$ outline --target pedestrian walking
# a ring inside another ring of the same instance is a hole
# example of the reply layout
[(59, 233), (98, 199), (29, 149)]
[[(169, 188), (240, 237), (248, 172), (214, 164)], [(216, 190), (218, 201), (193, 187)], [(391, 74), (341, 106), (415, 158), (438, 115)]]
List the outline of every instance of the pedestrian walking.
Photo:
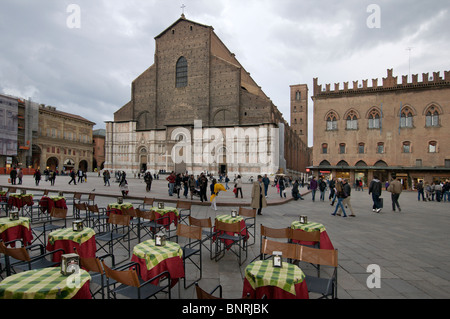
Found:
[(208, 180), (204, 173), (202, 172), (199, 178), (199, 182), (200, 194), (200, 198), (201, 202), (206, 201), (207, 201), (207, 188)]
[(73, 181), (75, 186), (76, 184), (76, 178), (75, 180), (76, 175), (73, 169), (72, 168), (69, 174), (69, 175), (71, 179), (68, 184), (70, 185)]
[(320, 192), (320, 201), (324, 201), (325, 195), (325, 193), (327, 185), (322, 176), (321, 178), (320, 176), (319, 180), (318, 185)]
[(225, 186), (226, 190), (230, 189), (230, 186), (229, 188), (228, 183), (230, 180), (227, 174), (225, 177)]
[(391, 192), (392, 208), (392, 209), (395, 213), (397, 207), (399, 212), (401, 212), (401, 209), (398, 201), (401, 193), (402, 191), (402, 185), (400, 179), (394, 179), (390, 184), (387, 189), (388, 192)]
[(152, 174), (148, 171), (147, 171), (144, 176), (144, 181), (146, 184), (146, 192), (150, 192), (151, 190), (152, 183), (153, 179)]
[(111, 176), (109, 170), (106, 170), (103, 172), (104, 186), (110, 186), (110, 182), (109, 181)]
[(336, 196), (338, 201), (335, 208), (334, 212), (331, 214), (334, 216), (336, 215), (339, 208), (341, 209), (344, 215), (343, 217), (347, 217), (344, 206), (343, 205), (343, 200), (347, 197), (344, 191), (343, 186), (342, 180), (343, 179), (339, 178), (336, 183)]
[(34, 176), (36, 186), (40, 186), (39, 185), (41, 178), (41, 173), (39, 169), (37, 169), (34, 174), (33, 176)]
[(242, 182), (241, 177), (242, 176), (238, 175), (236, 180), (235, 181), (235, 186), (236, 190), (235, 197), (238, 198), (238, 194), (240, 193), (241, 194), (241, 198), (243, 198), (242, 187)]
[(380, 197), (382, 193), (382, 185), (379, 179), (378, 180), (378, 176), (374, 176), (374, 177), (369, 186), (369, 195), (372, 194), (373, 206), (373, 212), (379, 213), (380, 212), (382, 208), (381, 209)]
[(10, 178), (11, 182), (12, 185), (16, 185), (17, 173), (17, 171), (15, 167), (11, 170), (10, 174)]
[(420, 201), (420, 197), (422, 196), (422, 201), (425, 201), (424, 194), (424, 190), (423, 181), (420, 181), (417, 186), (418, 196), (418, 201)]
[(22, 168), (20, 168), (18, 174), (17, 172), (18, 181), (18, 185), (22, 185), (23, 173)]
[(279, 179), (278, 183), (279, 187), (279, 190), (280, 198), (283, 198), (283, 194), (286, 199), (285, 187), (286, 189), (285, 179), (281, 176)]
[(252, 201), (251, 202), (251, 206), (252, 208), (257, 210), (257, 215), (262, 215), (262, 209), (266, 207), (267, 207), (267, 203), (266, 198), (264, 194), (264, 188), (263, 190), (264, 185), (262, 176), (258, 175), (257, 181), (253, 182), (252, 193), (251, 197)]
[[(350, 199), (351, 199), (351, 187), (347, 179), (343, 179), (343, 190), (345, 194), (346, 197), (342, 200), (342, 203), (345, 207), (350, 209), (351, 214), (347, 216), (353, 217), (356, 217), (353, 210)], [(342, 210), (340, 209), (337, 214), (339, 216), (341, 216), (340, 211)]]
[(127, 196), (129, 192), (128, 184), (126, 179), (126, 175), (125, 171), (122, 171), (120, 178), (119, 187), (123, 197)]
[(267, 175), (266, 173), (262, 180), (264, 187), (264, 192), (266, 199), (268, 195), (267, 195), (269, 184), (270, 186), (270, 180)]
[(315, 195), (317, 190), (318, 184), (316, 178), (315, 180), (315, 176), (313, 176), (310, 182), (310, 188), (312, 195), (312, 201), (315, 202)]
[(50, 170), (49, 175), (49, 179), (51, 183), (51, 186), (54, 186), (55, 185), (56, 175), (56, 170), (54, 171), (55, 170)]
[(173, 196), (173, 193), (175, 185), (175, 174), (172, 170), (171, 174), (165, 179), (168, 181), (168, 190), (169, 196)]
[(183, 194), (185, 198), (186, 200), (187, 198), (188, 193), (189, 191), (189, 187), (188, 183), (189, 177), (188, 173), (186, 173), (183, 175), (182, 182), (184, 188), (184, 192)]

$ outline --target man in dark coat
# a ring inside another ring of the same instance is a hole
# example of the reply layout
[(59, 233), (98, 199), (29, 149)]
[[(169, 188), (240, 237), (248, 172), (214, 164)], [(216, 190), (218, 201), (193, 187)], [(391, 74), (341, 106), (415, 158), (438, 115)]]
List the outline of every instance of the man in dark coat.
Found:
[(382, 191), (382, 185), (379, 179), (378, 180), (378, 176), (374, 176), (374, 177), (369, 186), (369, 195), (372, 194), (373, 204), (373, 212), (379, 213), (381, 211), (381, 207), (380, 198)]

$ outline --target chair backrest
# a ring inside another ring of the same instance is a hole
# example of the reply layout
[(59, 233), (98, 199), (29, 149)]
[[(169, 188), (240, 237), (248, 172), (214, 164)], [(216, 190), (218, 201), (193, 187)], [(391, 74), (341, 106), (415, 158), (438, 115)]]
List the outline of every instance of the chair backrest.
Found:
[(239, 215), (242, 216), (251, 218), (255, 218), (256, 216), (256, 211), (255, 209), (251, 209), (239, 207)]
[(320, 242), (320, 231), (307, 232), (305, 231), (297, 230), (293, 229), (292, 231), (291, 229), (290, 239), (295, 240), (301, 241), (316, 242)]
[(154, 221), (155, 219), (155, 215), (153, 211), (141, 211), (141, 210), (137, 208), (135, 211), (137, 217), (151, 221)]
[(12, 193), (16, 193), (17, 189), (16, 187), (9, 187), (8, 190), (8, 192), (6, 193), (11, 194)]
[(121, 210), (123, 214), (123, 215), (127, 215), (131, 217), (138, 217), (135, 209), (133, 208), (122, 208)]
[(272, 238), (285, 239), (289, 239), (291, 235), (291, 230), (290, 228), (286, 228), (278, 229), (267, 227), (261, 224), (261, 236), (267, 238), (267, 237)]
[(293, 259), (297, 259), (298, 254), (297, 253), (298, 247), (302, 247), (301, 245), (285, 243), (276, 241), (272, 241), (267, 239), (263, 239), (262, 245), (261, 248), (261, 254), (269, 255), (273, 255), (273, 251), (278, 251), (282, 252), (282, 257), (284, 258)]
[(78, 203), (74, 203), (74, 206), (76, 209), (81, 211), (81, 210), (85, 211), (88, 210), (86, 203), (82, 202)]
[(97, 257), (95, 258), (86, 258), (80, 257), (80, 261), (81, 267), (88, 271), (89, 272), (93, 272), (97, 273), (104, 274), (104, 269), (103, 271), (102, 265), (100, 261)]
[(124, 215), (112, 213), (110, 213), (108, 221), (108, 223), (120, 226), (129, 226), (130, 220), (130, 216), (128, 215)]
[(191, 226), (195, 226), (203, 228), (212, 228), (212, 222), (211, 217), (206, 218), (202, 219), (198, 219), (191, 216), (189, 216), (189, 223)]
[(88, 210), (93, 213), (100, 213), (99, 209), (97, 204), (90, 205), (85, 203), (85, 206), (86, 204)]
[(43, 195), (43, 196), (47, 196), (49, 194), (49, 190), (47, 189), (45, 189)]
[(335, 250), (323, 249), (312, 248), (305, 246), (301, 245), (297, 245), (299, 248), (297, 253), (297, 257), (295, 259), (306, 262), (319, 265), (323, 265), (327, 266), (338, 267), (338, 250), (334, 249)]
[(95, 197), (96, 195), (92, 193), (90, 193), (88, 199), (90, 201), (94, 201), (95, 199)]
[(198, 284), (195, 285), (196, 289), (197, 298), (200, 299), (209, 299), (213, 300), (222, 299), (222, 298), (214, 296), (213, 295), (208, 293), (198, 286)]
[(68, 210), (67, 208), (61, 208), (53, 207), (50, 213), (50, 216), (54, 218), (66, 219), (67, 214)]
[(74, 195), (73, 200), (81, 200), (81, 198), (82, 194), (77, 192), (75, 192)]
[(200, 227), (184, 225), (185, 224), (179, 224), (176, 232), (177, 236), (188, 238), (196, 240), (201, 240), (202, 238), (202, 230)]
[(0, 253), (11, 257), (18, 260), (25, 261), (30, 261), (30, 257), (26, 248), (25, 247), (17, 248), (7, 248), (4, 243), (0, 240)]
[(25, 196), (27, 197), (23, 197), (23, 203), (26, 205), (32, 205), (33, 203), (33, 198), (30, 196)]
[(145, 205), (151, 205), (151, 207), (154, 203), (155, 199), (153, 198), (149, 198), (145, 197), (143, 203)]
[(240, 224), (240, 222), (238, 221), (234, 223), (228, 223), (222, 222), (216, 219), (215, 221), (215, 225), (216, 231), (222, 231), (227, 232), (240, 233), (241, 229)]
[(125, 270), (120, 271), (114, 270), (110, 268), (102, 261), (103, 268), (105, 273), (107, 277), (117, 281), (125, 285), (135, 287), (140, 287), (140, 285), (137, 273), (135, 269)]
[(191, 207), (191, 202), (181, 201), (177, 201), (177, 205), (176, 208), (179, 209), (189, 209), (190, 211)]

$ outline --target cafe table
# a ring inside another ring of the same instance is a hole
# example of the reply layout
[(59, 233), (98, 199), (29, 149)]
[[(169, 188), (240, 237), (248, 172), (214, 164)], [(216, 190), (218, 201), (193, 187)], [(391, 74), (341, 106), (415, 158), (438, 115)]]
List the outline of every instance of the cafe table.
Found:
[(19, 209), (23, 208), (25, 206), (32, 206), (33, 204), (33, 198), (32, 194), (11, 193), (9, 196), (8, 201), (8, 205), (11, 206), (15, 207)]
[(10, 220), (8, 216), (5, 218), (0, 218), (0, 238), (5, 242), (13, 241), (18, 239), (22, 239), (25, 246), (27, 246), (31, 244), (33, 238), (32, 233), (30, 226), (30, 219), (26, 217), (21, 217), (17, 220)]
[[(241, 231), (241, 235), (244, 236), (244, 240), (248, 240), (249, 236), (246, 226), (245, 221), (243, 217), (238, 215), (239, 216), (234, 217), (229, 214), (225, 214), (223, 215), (218, 215), (216, 216), (216, 220), (224, 223), (232, 224), (238, 222), (239, 222)], [(214, 228), (214, 232), (217, 235), (213, 237), (214, 241), (216, 236), (220, 236), (223, 232), (221, 231), (217, 232), (216, 227), (215, 225)], [(225, 240), (225, 245), (228, 246), (233, 242), (229, 240)], [(228, 233), (227, 231), (228, 234), (233, 236), (235, 234), (233, 233)]]
[(180, 217), (180, 215), (178, 209), (174, 207), (165, 206), (164, 208), (152, 207), (150, 210), (154, 212), (158, 224), (163, 225), (168, 229), (169, 229), (171, 224), (173, 223), (176, 228)]
[(93, 299), (89, 289), (91, 277), (88, 272), (82, 269), (77, 273), (67, 276), (62, 275), (59, 267), (50, 267), (37, 270), (25, 271), (8, 277), (0, 282), (0, 299)]
[[(309, 222), (305, 224), (304, 224), (299, 221), (295, 221), (291, 223), (291, 229), (299, 231), (311, 232), (316, 231), (320, 231), (320, 249), (329, 249), (334, 250), (334, 247), (326, 231), (326, 229), (324, 225), (320, 223), (314, 222)], [(300, 242), (293, 240), (294, 243), (300, 243), (306, 245), (313, 245), (316, 243), (312, 242), (303, 242), (305, 241)]]
[[(151, 239), (134, 246), (133, 250), (132, 261), (136, 262), (140, 265), (141, 279), (146, 281), (156, 276), (165, 271), (168, 271), (170, 275), (172, 288), (177, 283), (179, 279), (185, 277), (183, 262), (183, 251), (179, 244), (167, 240), (165, 246), (156, 246), (155, 240)], [(160, 280), (156, 279), (157, 282), (152, 284), (156, 284)]]
[(109, 216), (110, 212), (111, 213), (122, 215), (122, 209), (128, 209), (133, 208), (133, 204), (128, 202), (119, 203), (115, 202), (116, 203), (111, 203), (107, 206), (107, 210), (106, 214)]
[(39, 206), (42, 212), (51, 212), (52, 208), (54, 207), (67, 209), (67, 207), (66, 200), (64, 196), (44, 196), (40, 199), (39, 204)]
[[(56, 230), (52, 232), (48, 235), (48, 242), (46, 247), (47, 251), (54, 251), (58, 249), (64, 249), (65, 254), (76, 253), (83, 258), (95, 258), (96, 250), (95, 231), (91, 228), (85, 227), (82, 231), (78, 232), (75, 231), (71, 228), (64, 228)], [(53, 254), (53, 262), (60, 262), (61, 258), (62, 252), (57, 253)], [(76, 250), (75, 252), (74, 247)]]
[(285, 262), (283, 262), (281, 268), (274, 267), (272, 258), (267, 260), (259, 260), (251, 263), (246, 267), (243, 288), (243, 297), (248, 297), (251, 299), (260, 299), (264, 296), (268, 299), (309, 299), (309, 295), (305, 279), (305, 275), (301, 269), (296, 265)]

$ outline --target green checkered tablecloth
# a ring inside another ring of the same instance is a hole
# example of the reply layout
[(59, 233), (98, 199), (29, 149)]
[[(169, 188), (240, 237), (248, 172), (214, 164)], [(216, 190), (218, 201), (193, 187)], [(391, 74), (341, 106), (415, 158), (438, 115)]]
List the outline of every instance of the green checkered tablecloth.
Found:
[(32, 197), (32, 194), (26, 194), (16, 193), (12, 193), (11, 192), (10, 197), (17, 198), (21, 199), (20, 198), (28, 197)]
[(82, 232), (76, 232), (71, 228), (67, 228), (59, 229), (54, 231), (49, 234), (48, 239), (49, 243), (52, 245), (58, 240), (69, 240), (77, 243), (81, 245), (82, 244), (86, 242), (90, 239), (95, 235), (95, 231), (93, 229), (85, 227)]
[(65, 200), (65, 197), (63, 196), (51, 196), (47, 197), (54, 201)]
[(248, 281), (254, 290), (260, 287), (269, 286), (274, 286), (282, 289), (296, 296), (295, 287), (296, 284), (303, 282), (305, 276), (302, 270), (297, 266), (283, 261), (283, 267), (279, 268), (273, 267), (273, 261), (271, 260), (262, 260), (256, 261), (248, 265), (245, 270), (245, 276)]
[(244, 218), (242, 216), (232, 217), (231, 214), (229, 215), (220, 215), (216, 216), (216, 219), (221, 222), (232, 224), (233, 223), (242, 221)]
[(113, 203), (109, 204), (109, 208), (113, 209), (117, 209), (121, 210), (122, 208), (129, 209), (129, 208), (133, 208), (133, 205), (131, 203), (125, 202), (121, 204), (120, 204), (116, 202), (117, 203)]
[(291, 225), (291, 229), (299, 229), (308, 232), (312, 232), (317, 231), (324, 232), (326, 229), (323, 224), (314, 222), (308, 222), (307, 224), (303, 224), (299, 222), (301, 221), (293, 221)]
[(157, 207), (152, 207), (151, 210), (163, 216), (168, 213), (172, 212), (176, 214), (176, 216), (179, 216), (179, 212), (177, 208), (173, 207), (166, 207), (166, 206), (162, 209), (161, 209)]
[(23, 226), (29, 229), (30, 227), (30, 219), (25, 217), (19, 217), (19, 220), (11, 221), (8, 216), (7, 218), (0, 218), (0, 233), (2, 233), (8, 229), (14, 227), (19, 226)]
[(133, 250), (133, 254), (137, 257), (146, 261), (147, 269), (150, 270), (164, 260), (170, 258), (183, 256), (183, 252), (179, 244), (169, 241), (167, 241), (165, 246), (156, 246), (154, 240), (147, 240), (135, 246)]
[(53, 267), (37, 270), (25, 271), (6, 278), (0, 284), (0, 299), (70, 299), (77, 294), (79, 290), (85, 283), (91, 279), (89, 273), (81, 269), (78, 274), (74, 274), (70, 276), (63, 276), (60, 271), (60, 267)]

